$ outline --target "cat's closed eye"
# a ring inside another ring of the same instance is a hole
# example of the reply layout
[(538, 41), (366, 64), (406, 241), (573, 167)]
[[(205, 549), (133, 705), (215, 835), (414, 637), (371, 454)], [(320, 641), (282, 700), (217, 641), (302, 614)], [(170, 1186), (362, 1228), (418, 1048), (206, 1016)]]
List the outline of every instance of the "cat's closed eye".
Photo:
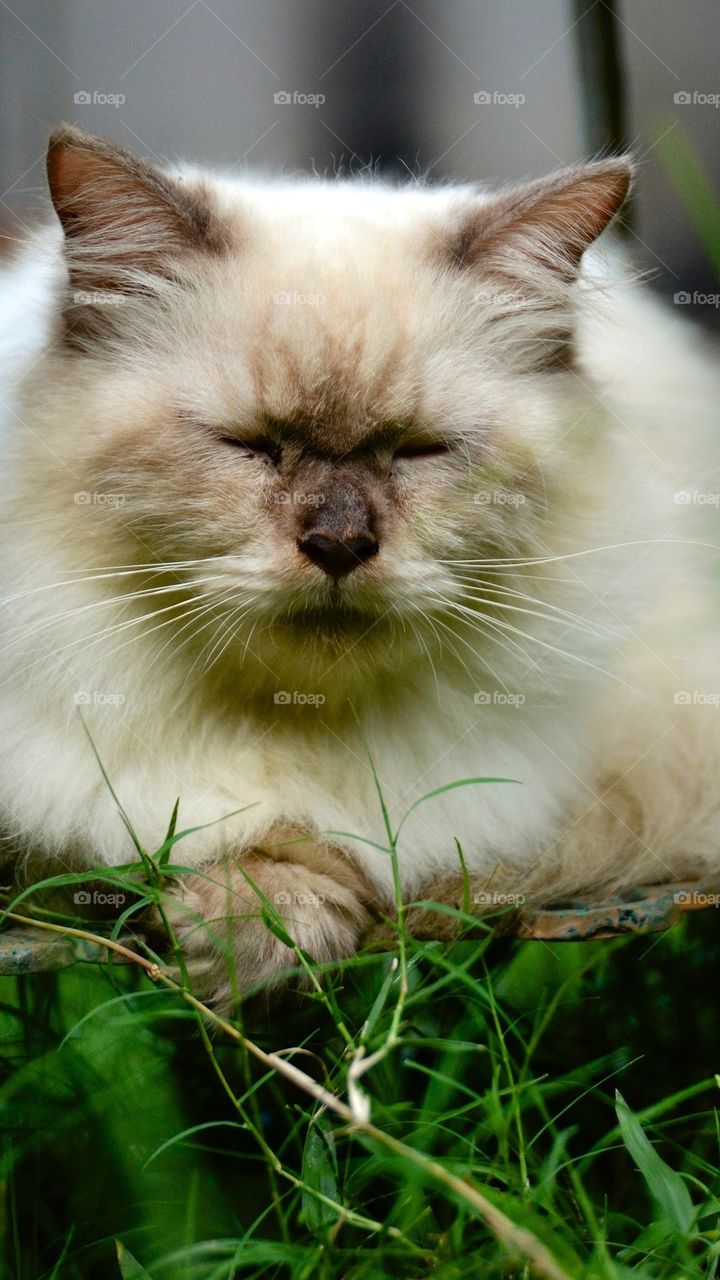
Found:
[(422, 441), (413, 444), (409, 444), (399, 447), (394, 454), (394, 459), (423, 459), (449, 453), (452, 447), (446, 441)]
[(222, 443), (237, 449), (249, 456), (256, 457), (275, 466), (279, 465), (282, 454), (282, 446), (276, 442), (265, 437), (243, 439), (237, 436), (224, 436), (219, 438)]

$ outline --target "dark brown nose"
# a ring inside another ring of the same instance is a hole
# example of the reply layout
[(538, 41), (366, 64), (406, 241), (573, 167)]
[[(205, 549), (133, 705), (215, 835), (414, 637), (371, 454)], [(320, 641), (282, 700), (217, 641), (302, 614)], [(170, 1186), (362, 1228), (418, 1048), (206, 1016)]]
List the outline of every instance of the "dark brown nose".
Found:
[(315, 532), (298, 541), (299, 549), (315, 564), (330, 576), (336, 579), (346, 575), (372, 557), (378, 554), (379, 546), (373, 537), (367, 534), (341, 538), (331, 533)]

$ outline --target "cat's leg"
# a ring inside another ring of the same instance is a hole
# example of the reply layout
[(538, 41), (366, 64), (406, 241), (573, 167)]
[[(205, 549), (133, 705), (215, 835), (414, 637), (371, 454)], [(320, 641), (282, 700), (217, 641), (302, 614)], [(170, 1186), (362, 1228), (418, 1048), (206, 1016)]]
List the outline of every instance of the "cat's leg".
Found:
[[(300, 963), (297, 952), (277, 935), (283, 933), (316, 963), (331, 962), (353, 954), (375, 895), (371, 884), (345, 854), (319, 838), (286, 826), (274, 829), (263, 843), (203, 867), (200, 874), (182, 878), (177, 894), (167, 895), (166, 908), (171, 926), (181, 946), (195, 993), (225, 1012), (241, 997), (256, 987), (266, 991), (281, 985)], [(274, 933), (268, 922), (281, 925)]]

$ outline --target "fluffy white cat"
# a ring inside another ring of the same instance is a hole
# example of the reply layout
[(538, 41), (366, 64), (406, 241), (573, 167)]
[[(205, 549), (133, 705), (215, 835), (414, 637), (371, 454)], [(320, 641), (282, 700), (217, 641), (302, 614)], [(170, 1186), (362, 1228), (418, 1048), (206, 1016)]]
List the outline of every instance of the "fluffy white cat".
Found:
[(227, 997), (231, 970), (241, 991), (282, 971), (294, 957), (261, 920), (257, 895), (273, 903), (298, 944), (320, 961), (352, 952), (372, 912), (391, 912), (395, 890), (381, 788), (405, 898), (458, 899), (462, 856), (474, 886), (539, 897), (717, 872), (720, 867), (720, 678), (715, 641), (712, 510), (720, 377), (697, 337), (589, 248), (623, 203), (631, 176), (627, 159), (608, 159), (495, 193), (465, 187), (389, 186), (375, 180), (233, 181), (198, 169), (157, 169), (103, 140), (63, 127), (50, 139), (49, 186), (61, 228), (41, 232), (4, 276), (2, 641), (0, 651), (0, 796), (4, 832), (17, 859), (36, 854), (45, 868), (127, 863), (135, 851), (82, 722), (145, 849), (158, 847), (178, 795), (181, 827), (203, 827), (175, 849), (177, 860), (202, 872), (185, 883), (176, 918), (191, 950), (210, 963), (209, 987)]

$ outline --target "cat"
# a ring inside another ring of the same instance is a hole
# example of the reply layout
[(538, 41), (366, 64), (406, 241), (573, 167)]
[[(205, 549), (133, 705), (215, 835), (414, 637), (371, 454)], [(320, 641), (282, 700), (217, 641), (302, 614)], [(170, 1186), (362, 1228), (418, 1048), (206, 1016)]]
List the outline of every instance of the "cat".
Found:
[[(167, 908), (203, 990), (223, 1009), (249, 990), (276, 988), (299, 957), (267, 923), (268, 905), (302, 952), (323, 963), (349, 956), (397, 903), (433, 900), (476, 909), (717, 873), (720, 861), (718, 668), (713, 593), (712, 483), (720, 378), (699, 337), (646, 294), (617, 251), (594, 246), (626, 200), (634, 166), (626, 156), (607, 158), (499, 190), (358, 178), (232, 178), (189, 166), (159, 166), (69, 125), (51, 135), (47, 171), (56, 224), (38, 231), (7, 271), (4, 290), (3, 499), (0, 792), (5, 837), (19, 864), (32, 855), (42, 871), (126, 864), (135, 849), (97, 756), (144, 849), (160, 846), (177, 796), (180, 828), (198, 828), (174, 848), (173, 859), (198, 873), (180, 878)], [(451, 917), (411, 907), (408, 926), (440, 935)]]

